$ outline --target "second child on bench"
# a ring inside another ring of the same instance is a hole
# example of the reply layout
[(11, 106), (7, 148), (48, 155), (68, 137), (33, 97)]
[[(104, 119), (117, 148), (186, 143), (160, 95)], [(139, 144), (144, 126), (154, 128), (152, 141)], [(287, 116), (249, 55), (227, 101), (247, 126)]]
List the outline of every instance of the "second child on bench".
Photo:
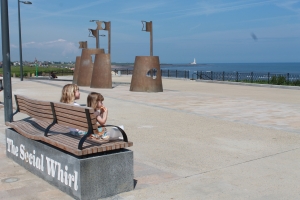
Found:
[(87, 106), (93, 108), (95, 112), (94, 113), (96, 117), (97, 121), (100, 126), (99, 126), (98, 131), (99, 132), (98, 135), (92, 135), (97, 139), (101, 138), (102, 139), (109, 140), (109, 136), (108, 135), (105, 127), (99, 127), (106, 124), (108, 114), (108, 110), (103, 104), (104, 98), (100, 93), (92, 92), (88, 95), (87, 100)]

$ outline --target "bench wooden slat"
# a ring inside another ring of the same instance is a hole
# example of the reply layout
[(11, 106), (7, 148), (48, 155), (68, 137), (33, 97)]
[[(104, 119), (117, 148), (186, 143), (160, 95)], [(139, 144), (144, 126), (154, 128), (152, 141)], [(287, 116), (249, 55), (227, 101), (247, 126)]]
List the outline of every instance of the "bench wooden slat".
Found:
[[(105, 151), (115, 148), (112, 146), (115, 146), (114, 142), (110, 143), (103, 141), (98, 143), (102, 143), (102, 145), (96, 147), (89, 144), (90, 143), (94, 143), (93, 139), (90, 139), (85, 142), (83, 146), (82, 155)], [(73, 149), (72, 152), (73, 153), (75, 154), (74, 150), (75, 148), (77, 152), (77, 143), (74, 143), (68, 142), (67, 145), (66, 145), (66, 137), (69, 137), (65, 135), (57, 135), (50, 138), (53, 140), (51, 141), (56, 141), (61, 143), (61, 145), (65, 145), (67, 146), (66, 149), (67, 150)], [(123, 142), (121, 143), (127, 143), (125, 142), (121, 141)], [(75, 135), (74, 138), (76, 137)], [(73, 143), (73, 147), (72, 145)], [(54, 144), (53, 142), (52, 143)]]
[[(86, 123), (80, 122), (70, 119), (65, 118), (58, 116), (57, 117), (57, 123), (61, 125), (68, 126), (72, 128), (78, 129), (84, 131), (88, 131), (88, 125), (86, 120)], [(98, 126), (97, 124), (93, 124), (93, 133), (98, 133)]]
[(49, 110), (37, 109), (33, 107), (35, 105), (29, 106), (25, 105), (27, 106), (19, 106), (20, 110), (23, 109), (21, 110), (25, 110), (31, 113), (34, 113), (36, 115), (47, 116), (47, 118), (53, 118), (53, 115), (51, 110)]
[(42, 105), (48, 105), (51, 103), (49, 102), (40, 100), (36, 100), (20, 95), (16, 95), (16, 96), (18, 100), (19, 102), (19, 100), (23, 100), (27, 102), (35, 102), (35, 104)]
[[(47, 122), (34, 119), (30, 119), (32, 120), (25, 120), (27, 121), (22, 120), (14, 122), (6, 122), (6, 125), (16, 129), (20, 129), (20, 132), (22, 132), (22, 135), (31, 139), (38, 140), (42, 140), (36, 136), (40, 136), (44, 137), (44, 133), (46, 129), (49, 125), (51, 123), (47, 123)], [(59, 134), (65, 133), (63, 134), (69, 133), (69, 129), (65, 127), (57, 125), (54, 125), (50, 130), (49, 134), (54, 134), (61, 133)]]
[(73, 105), (62, 103), (55, 102), (54, 105), (56, 107), (65, 109), (69, 110), (78, 111), (80, 112), (85, 109), (88, 109), (91, 114), (93, 114), (94, 113), (93, 108), (83, 106), (79, 106)]
[[(58, 118), (57, 122), (58, 124), (63, 126), (67, 126), (74, 129), (78, 129), (86, 132), (88, 131), (88, 125), (83, 123), (79, 123), (75, 124), (73, 120), (73, 123), (70, 122), (72, 121), (68, 119)], [(93, 133), (96, 133), (94, 134), (98, 133), (97, 127), (96, 129), (94, 126), (93, 131)]]
[[(71, 116), (82, 117), (86, 117), (86, 114), (84, 109), (83, 108), (79, 108), (82, 110), (78, 111), (79, 110), (73, 111), (69, 109), (67, 109), (56, 107), (55, 108), (55, 109), (58, 115), (58, 113), (60, 113), (64, 114), (66, 116)], [(77, 107), (79, 107), (78, 105)]]
[(85, 129), (87, 130), (88, 128), (87, 120), (85, 120), (86, 123), (79, 121), (71, 119), (60, 117), (62, 116), (57, 116), (57, 122), (58, 124), (62, 124), (62, 123), (67, 126), (71, 126), (75, 128), (75, 127), (82, 130)]
[[(94, 151), (95, 146), (92, 146), (96, 143), (101, 144), (101, 146), (97, 146), (97, 151), (98, 152), (106, 151), (114, 149), (119, 149), (115, 146), (117, 146), (121, 147), (123, 143), (124, 148), (126, 146), (126, 142), (118, 140), (110, 142), (102, 140), (87, 139), (83, 146), (83, 155), (93, 153), (91, 152), (96, 152), (95, 149)], [(67, 135), (57, 134), (59, 135), (51, 136), (53, 141), (58, 141), (62, 144), (60, 145), (65, 145), (69, 147), (70, 148), (77, 148), (77, 145), (79, 145), (75, 142), (71, 142), (68, 140), (72, 139), (70, 140), (75, 139), (72, 141), (76, 141), (77, 136), (73, 136)]]
[(62, 118), (67, 120), (67, 119), (74, 122), (75, 123), (79, 122), (87, 124), (88, 122), (87, 118), (85, 117), (87, 116), (82, 117), (76, 116), (74, 116), (67, 114), (59, 112), (58, 113), (56, 109), (56, 114), (57, 118), (62, 119)]
[(41, 112), (46, 112), (48, 113), (52, 111), (50, 101), (47, 105), (43, 104), (42, 105), (37, 103), (34, 101), (27, 101), (23, 99), (19, 99), (18, 102), (19, 106), (21, 104), (23, 104), (23, 106), (29, 107), (36, 110), (36, 111)]
[(32, 111), (25, 108), (21, 108), (20, 111), (21, 112), (26, 114), (33, 118), (35, 118), (43, 120), (43, 119), (49, 121), (53, 121), (53, 117), (52, 115), (48, 115), (39, 113), (33, 112)]
[(53, 120), (53, 116), (50, 102), (39, 101), (25, 97), (20, 95), (16, 95), (16, 99), (19, 107), (20, 112), (25, 113), (31, 117), (32, 117), (43, 120), (51, 121)]
[(42, 116), (49, 116), (49, 118), (52, 117), (53, 119), (53, 115), (51, 110), (47, 110), (39, 109), (41, 110), (25, 105), (27, 106), (21, 106), (20, 109), (27, 110), (31, 112), (32, 113), (36, 113), (36, 115), (40, 115), (39, 114)]
[[(38, 131), (38, 129), (34, 128), (33, 125), (27, 122), (23, 121), (17, 121), (19, 122), (15, 122), (11, 123), (7, 122), (7, 126), (8, 125), (13, 128), (18, 132), (24, 136), (30, 139), (37, 140), (42, 140), (43, 132), (44, 131)], [(29, 131), (30, 133), (30, 134), (28, 133)]]
[(79, 156), (83, 155), (81, 150), (78, 149), (74, 147), (67, 146), (61, 143), (62, 140), (58, 141), (53, 139), (54, 138), (50, 138), (46, 137), (44, 140), (44, 142), (48, 143), (61, 149), (76, 155)]

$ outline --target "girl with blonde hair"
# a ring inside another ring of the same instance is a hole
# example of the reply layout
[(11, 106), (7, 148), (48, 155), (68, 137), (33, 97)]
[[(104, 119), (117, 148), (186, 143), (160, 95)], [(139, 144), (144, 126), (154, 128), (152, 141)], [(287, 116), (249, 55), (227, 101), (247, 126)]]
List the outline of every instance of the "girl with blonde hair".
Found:
[[(76, 103), (75, 100), (78, 100), (80, 97), (79, 87), (75, 84), (68, 84), (63, 87), (61, 96), (60, 101), (60, 102), (64, 103), (71, 104), (78, 106), (80, 106), (80, 104)], [(85, 131), (81, 131), (81, 130), (69, 127), (71, 134), (76, 135), (85, 135), (86, 133)]]
[(79, 87), (75, 84), (68, 84), (63, 87), (61, 97), (60, 102), (69, 104), (80, 105), (74, 101), (80, 98), (80, 96)]

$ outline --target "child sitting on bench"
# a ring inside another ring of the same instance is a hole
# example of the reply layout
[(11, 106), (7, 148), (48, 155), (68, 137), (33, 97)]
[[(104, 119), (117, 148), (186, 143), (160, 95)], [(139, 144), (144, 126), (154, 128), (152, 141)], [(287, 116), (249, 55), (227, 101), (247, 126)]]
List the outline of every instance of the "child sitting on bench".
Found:
[[(100, 126), (105, 125), (108, 115), (108, 110), (103, 104), (104, 98), (100, 93), (92, 92), (88, 95), (87, 100), (87, 106), (93, 108), (95, 112), (94, 113), (96, 117), (97, 121)], [(108, 135), (105, 127), (99, 127), (98, 130), (98, 135), (93, 135), (93, 137), (95, 137), (97, 139), (101, 138), (102, 139), (109, 139), (109, 137)]]
[(61, 97), (60, 102), (64, 103), (78, 105), (79, 107), (79, 104), (74, 101), (80, 99), (80, 95), (79, 88), (76, 84), (68, 84), (63, 87)]
[[(75, 100), (78, 100), (80, 97), (79, 87), (75, 84), (68, 84), (63, 87), (61, 97), (60, 102), (64, 103), (71, 104), (78, 106), (80, 106), (80, 104), (76, 103)], [(69, 127), (71, 134), (76, 135), (85, 135), (86, 133), (87, 132), (83, 131), (73, 128)]]

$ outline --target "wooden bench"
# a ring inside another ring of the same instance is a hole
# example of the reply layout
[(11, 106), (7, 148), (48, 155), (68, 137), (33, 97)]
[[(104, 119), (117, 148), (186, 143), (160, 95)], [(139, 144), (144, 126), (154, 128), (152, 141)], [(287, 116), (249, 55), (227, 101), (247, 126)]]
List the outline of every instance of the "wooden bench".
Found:
[[(15, 95), (16, 107), (17, 105), (16, 111), (12, 116), (11, 122), (6, 122), (6, 125), (14, 129), (22, 135), (33, 140), (38, 140), (49, 144), (72, 154), (79, 156), (129, 147), (133, 145), (133, 143), (128, 141), (126, 133), (119, 127), (112, 125), (105, 125), (105, 127), (109, 126), (118, 128), (122, 134), (124, 140), (118, 140), (108, 141), (89, 138), (90, 134), (98, 134), (96, 119), (93, 108), (88, 107), (78, 106), (56, 102), (41, 101), (32, 99), (19, 95)], [(88, 132), (83, 136), (76, 136), (71, 134), (69, 127)], [(30, 117), (17, 121), (13, 121), (13, 116), (19, 112), (27, 114)]]

